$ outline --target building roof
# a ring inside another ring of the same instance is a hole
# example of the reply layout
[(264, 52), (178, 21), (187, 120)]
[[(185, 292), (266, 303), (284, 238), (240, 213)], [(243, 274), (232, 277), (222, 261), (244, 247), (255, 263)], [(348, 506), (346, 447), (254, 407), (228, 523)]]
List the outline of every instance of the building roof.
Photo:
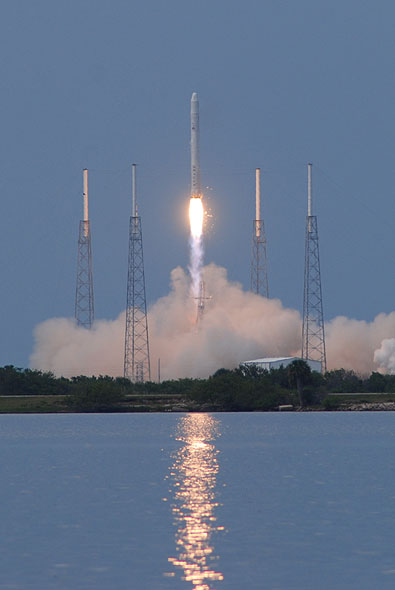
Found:
[(244, 362), (247, 363), (270, 363), (282, 361), (287, 361), (291, 359), (299, 359), (299, 357), (266, 357), (264, 358), (247, 361)]

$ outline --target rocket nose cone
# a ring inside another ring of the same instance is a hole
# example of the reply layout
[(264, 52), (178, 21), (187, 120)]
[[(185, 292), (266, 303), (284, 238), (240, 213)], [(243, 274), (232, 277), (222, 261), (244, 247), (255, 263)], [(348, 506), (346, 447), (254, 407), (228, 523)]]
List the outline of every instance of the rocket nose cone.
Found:
[(193, 92), (192, 96), (191, 101), (198, 101), (198, 96), (197, 92)]

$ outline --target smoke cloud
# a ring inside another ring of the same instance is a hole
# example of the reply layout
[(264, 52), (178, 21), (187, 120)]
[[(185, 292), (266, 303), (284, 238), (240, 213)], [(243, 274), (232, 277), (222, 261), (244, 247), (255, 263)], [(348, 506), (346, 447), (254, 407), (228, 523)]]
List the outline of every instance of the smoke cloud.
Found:
[(382, 345), (383, 340), (395, 334), (395, 312), (388, 314), (381, 313), (371, 322), (346, 318), (342, 316), (335, 318), (326, 325), (326, 345), (328, 364), (329, 369), (340, 368), (349, 369), (363, 375), (369, 374), (373, 371), (389, 372), (389, 368), (376, 352)]
[[(148, 313), (151, 360), (151, 379), (157, 379), (157, 359), (161, 360), (161, 379), (188, 377), (206, 377), (220, 368), (234, 368), (244, 361), (262, 357), (299, 356), (301, 343), (301, 318), (299, 312), (285, 308), (279, 300), (265, 298), (242, 289), (240, 284), (228, 281), (225, 268), (210, 264), (202, 269), (206, 290), (205, 311), (202, 319), (196, 327), (196, 300), (191, 295), (191, 279), (183, 269), (178, 267), (172, 271), (170, 292), (151, 306)], [(112, 321), (97, 320), (90, 331), (77, 326), (73, 319), (59, 318), (50, 319), (36, 326), (34, 348), (30, 361), (31, 367), (68, 377), (78, 375), (104, 375), (121, 376), (123, 372), (125, 312)], [(395, 337), (395, 312), (388, 314), (380, 314), (371, 322), (338, 317), (325, 325), (328, 369), (343, 368), (366, 374), (376, 370), (395, 373)]]
[[(152, 379), (156, 379), (157, 358), (161, 360), (161, 379), (188, 377), (206, 377), (222, 367), (233, 368), (244, 361), (265, 356), (290, 356), (298, 353), (300, 345), (301, 320), (298, 312), (284, 308), (279, 300), (270, 300), (249, 292), (245, 292), (239, 284), (228, 281), (225, 269), (212, 264), (203, 268), (203, 277), (206, 287), (205, 314), (197, 329), (196, 324), (196, 300), (191, 296), (189, 276), (179, 267), (171, 272), (171, 287), (168, 295), (158, 300), (150, 309), (148, 313)], [(123, 356), (125, 321), (125, 312), (113, 321), (96, 321), (90, 331), (78, 326), (73, 319), (57, 318), (47, 320), (36, 327), (34, 349), (30, 359), (31, 367), (69, 377), (75, 375), (107, 375), (118, 376), (123, 375)]]
[(380, 348), (375, 351), (374, 358), (375, 362), (380, 366), (381, 372), (387, 372), (385, 373), (395, 374), (395, 338), (385, 338), (381, 343)]

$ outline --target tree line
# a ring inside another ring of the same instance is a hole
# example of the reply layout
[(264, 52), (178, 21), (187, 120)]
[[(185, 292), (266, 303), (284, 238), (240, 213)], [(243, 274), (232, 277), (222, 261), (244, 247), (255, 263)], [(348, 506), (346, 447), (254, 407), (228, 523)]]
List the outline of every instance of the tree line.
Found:
[(56, 377), (50, 372), (19, 368), (9, 365), (0, 368), (0, 396), (64, 395), (69, 409), (100, 411), (116, 410), (129, 396), (179, 396), (194, 403), (199, 407), (235, 411), (258, 410), (264, 411), (276, 408), (280, 405), (307, 406), (320, 405), (329, 393), (395, 393), (395, 375), (385, 375), (375, 372), (368, 376), (361, 376), (350, 370), (340, 369), (329, 371), (323, 375), (317, 372), (312, 372), (305, 361), (296, 360), (287, 367), (265, 370), (255, 366), (241, 366), (234, 369), (220, 369), (206, 379), (180, 379), (157, 382), (134, 383), (123, 377), (100, 376), (96, 377), (78, 376), (70, 378)]

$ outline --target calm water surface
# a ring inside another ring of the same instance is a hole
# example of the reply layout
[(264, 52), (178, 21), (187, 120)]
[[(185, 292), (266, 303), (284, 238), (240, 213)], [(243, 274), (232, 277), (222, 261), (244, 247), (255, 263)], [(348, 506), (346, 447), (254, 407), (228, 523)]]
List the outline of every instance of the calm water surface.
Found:
[(391, 589), (395, 586), (395, 413), (211, 414), (62, 415), (0, 416), (0, 506), (1, 514), (0, 589), (190, 590), (333, 589)]

